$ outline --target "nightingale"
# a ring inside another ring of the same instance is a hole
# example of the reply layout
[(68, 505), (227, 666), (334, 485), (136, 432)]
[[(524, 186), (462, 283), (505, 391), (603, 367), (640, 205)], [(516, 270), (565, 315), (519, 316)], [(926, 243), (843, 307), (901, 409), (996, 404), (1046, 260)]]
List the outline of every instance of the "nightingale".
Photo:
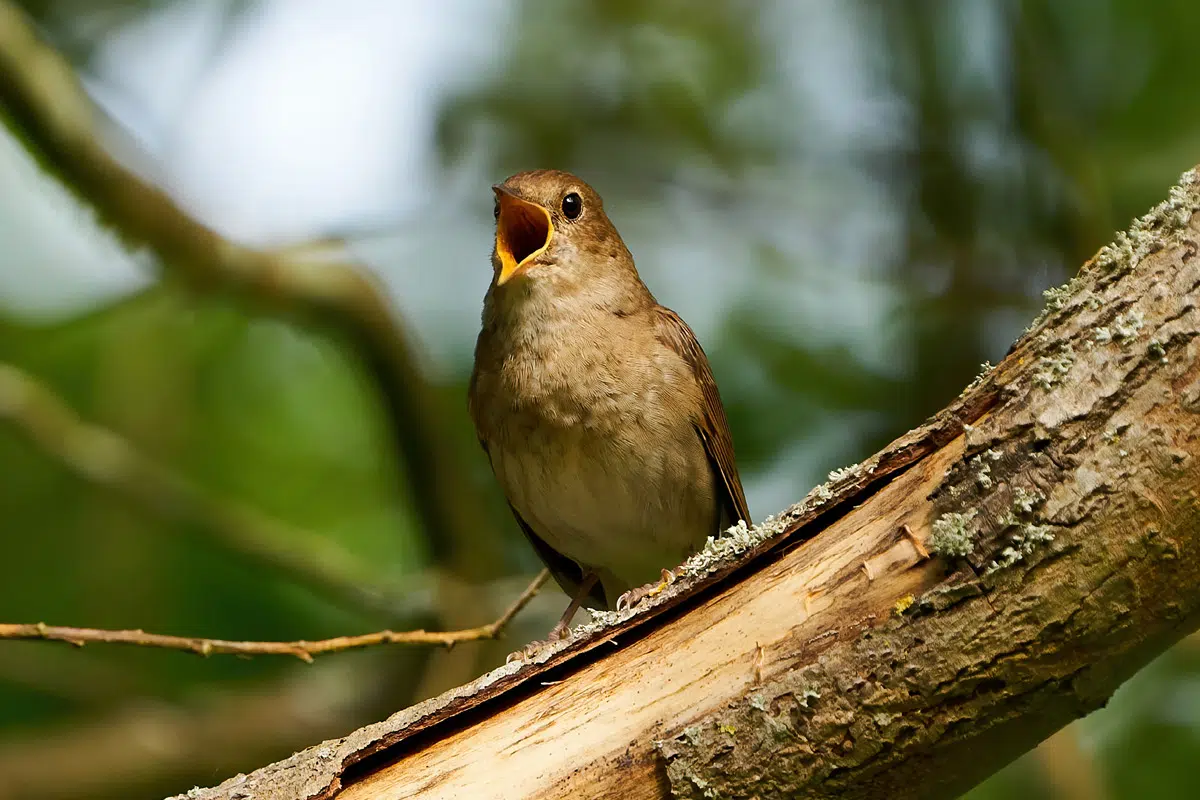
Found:
[(730, 525), (750, 520), (724, 409), (706, 356), (691, 329), (676, 313), (659, 304), (640, 278), (631, 255), (604, 210), (600, 196), (580, 178), (561, 170), (521, 172), (494, 186), (496, 226), (492, 281), (485, 296), (468, 397), (469, 411), (481, 443), (521, 530), (572, 602), (549, 636), (559, 640), (584, 600), (606, 609), (632, 605), (670, 583), (673, 568)]

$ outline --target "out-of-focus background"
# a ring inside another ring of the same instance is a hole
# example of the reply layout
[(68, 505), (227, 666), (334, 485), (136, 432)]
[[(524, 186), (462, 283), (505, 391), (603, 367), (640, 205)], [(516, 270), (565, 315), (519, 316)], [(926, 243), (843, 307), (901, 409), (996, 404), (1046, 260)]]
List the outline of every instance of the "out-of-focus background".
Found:
[[(386, 288), (410, 336), (431, 418), (392, 418), (352, 336), (178, 282), (146, 252), (129, 252), (29, 156), (20, 130), (0, 127), (0, 362), (38, 380), (84, 421), (103, 426), (157, 465), (156, 479), (124, 491), (54, 448), (59, 414), (37, 444), (26, 421), (0, 413), (0, 619), (243, 639), (313, 638), (385, 628), (460, 628), (492, 620), (539, 567), (506, 511), (471, 431), (464, 400), (492, 236), (490, 184), (519, 169), (550, 165), (576, 171), (597, 187), (653, 292), (690, 322), (709, 353), (728, 408), (751, 509), (758, 519), (798, 499), (831, 469), (861, 459), (951, 400), (987, 360), (997, 361), (1041, 305), (1041, 290), (1060, 282), (1200, 159), (1200, 107), (1195, 59), (1200, 3), (1121, 0), (972, 0), (919, 3), (637, 0), (447, 0), (431, 3), (366, 0), (30, 0), (19, 4), (71, 64), (101, 110), (106, 147), (199, 219), (236, 242), (274, 248), (339, 236)], [(292, 659), (212, 657), (102, 645), (0, 642), (0, 798), (150, 798), (214, 783), (380, 717), (495, 666), (513, 646), (546, 632), (563, 600), (547, 590), (501, 642), (440, 651), (394, 647), (324, 657), (311, 667)], [(1200, 748), (1200, 642), (1185, 641), (1123, 687), (1110, 704), (989, 780), (971, 798), (1172, 798), (1194, 793)], [(410, 489), (429, 477), (396, 447), (395, 424), (435, 433), (459, 526), (436, 536)], [(284, 535), (286, 558), (256, 553), (238, 533), (266, 527)], [(184, 481), (186, 504), (162, 495)]]

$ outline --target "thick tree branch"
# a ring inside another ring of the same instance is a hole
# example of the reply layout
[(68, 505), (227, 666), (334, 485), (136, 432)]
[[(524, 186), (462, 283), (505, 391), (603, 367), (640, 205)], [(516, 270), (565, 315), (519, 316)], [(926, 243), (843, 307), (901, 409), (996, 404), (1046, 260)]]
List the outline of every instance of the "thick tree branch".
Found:
[(1200, 179), (1193, 170), (1167, 200), (1091, 260), (1067, 287), (1048, 293), (1050, 307), (1004, 361), (970, 386), (955, 403), (869, 460), (837, 474), (786, 513), (753, 530), (736, 529), (690, 561), (681, 580), (633, 614), (604, 614), (566, 641), (381, 722), (188, 798), (292, 798), (473, 797), (743, 797), (952, 798), (1106, 699), (1125, 678), (1200, 624), (1200, 285)]
[(385, 644), (441, 645), (448, 648), (462, 642), (496, 639), (510, 622), (532, 599), (548, 578), (548, 571), (543, 570), (499, 618), (490, 623), (469, 629), (439, 632), (421, 630), (397, 632), (388, 630), (312, 641), (238, 641), (146, 633), (141, 630), (105, 630), (75, 627), (51, 626), (41, 623), (24, 624), (0, 623), (0, 640), (39, 640), (63, 642), (77, 646), (93, 643), (124, 644), (185, 651), (204, 656), (230, 654), (246, 656), (257, 655), (289, 655), (311, 663), (314, 656)]
[(132, 248), (149, 248), (157, 257), (162, 270), (197, 292), (230, 294), (250, 301), (256, 309), (313, 321), (341, 334), (353, 344), (380, 389), (406, 469), (413, 504), (434, 548), (484, 546), (500, 538), (487, 536), (488, 519), (463, 473), (403, 326), (385, 296), (364, 271), (351, 264), (255, 250), (231, 242), (186, 214), (166, 193), (142, 180), (107, 153), (95, 129), (95, 111), (68, 64), (34, 34), (22, 12), (6, 0), (0, 0), (0, 109), (45, 167), (83, 200)]

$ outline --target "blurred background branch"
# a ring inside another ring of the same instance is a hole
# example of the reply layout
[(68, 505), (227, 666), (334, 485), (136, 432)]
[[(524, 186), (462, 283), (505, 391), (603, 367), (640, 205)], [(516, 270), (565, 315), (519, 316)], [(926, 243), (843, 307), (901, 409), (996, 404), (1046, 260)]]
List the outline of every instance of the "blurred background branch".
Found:
[[(6, 0), (0, 19), (0, 361), (50, 387), (62, 405), (196, 491), (296, 531), (288, 546), (347, 578), (406, 616), (382, 620), (218, 543), (201, 519), (153, 514), (45, 452), (19, 425), (0, 426), (0, 550), (17, 568), (0, 580), (0, 618), (68, 621), (91, 628), (218, 632), (237, 640), (326, 638), (351, 629), (467, 629), (494, 618), (539, 567), (513, 524), (474, 439), (464, 400), (492, 236), (490, 184), (519, 168), (571, 168), (598, 188), (652, 290), (697, 329), (721, 386), (752, 511), (766, 515), (944, 405), (985, 360), (996, 362), (1042, 304), (1041, 297), (1198, 159), (1200, 128), (1193, 67), (1200, 5), (1129, 0), (933, 0), (895, 8), (878, 2), (454, 0), (428, 4), (343, 0)], [(161, 796), (275, 759), (477, 675), (513, 649), (504, 643), (356, 651), (305, 668), (283, 659), (204, 659), (135, 647), (71, 650), (52, 643), (0, 641), (0, 778), (22, 775), (17, 798)], [(1108, 707), (1075, 726), (1076, 763), (1111, 798), (1175, 797), (1191, 789), (1200, 738), (1195, 690), (1200, 651), (1181, 647), (1137, 676)], [(1069, 789), (1033, 754), (973, 791), (970, 800), (1051, 800)], [(544, 636), (560, 607), (547, 590), (513, 624), (508, 643)], [(295, 669), (331, 678), (306, 685), (315, 705), (341, 691), (345, 712), (302, 719)]]
[(7, 800), (65, 800), (101, 796), (163, 796), (152, 787), (179, 774), (201, 770), (210, 775), (220, 765), (257, 752), (261, 758), (279, 752), (291, 752), (373, 721), (387, 702), (386, 683), (376, 665), (365, 659), (356, 663), (326, 662), (311, 668), (293, 669), (282, 677), (230, 690), (200, 693), (183, 701), (142, 701), (102, 712), (83, 724), (60, 725), (39, 730), (0, 748), (0, 798)]
[(197, 292), (224, 292), (251, 300), (258, 309), (312, 320), (338, 331), (356, 349), (380, 390), (407, 473), (411, 501), (436, 548), (470, 540), (472, 548), (497, 538), (480, 534), (489, 524), (473, 497), (473, 485), (465, 481), (453, 448), (446, 446), (439, 415), (405, 331), (388, 301), (364, 271), (348, 263), (259, 251), (233, 243), (190, 217), (163, 191), (146, 183), (118, 162), (99, 142), (94, 121), (97, 110), (81, 89), (71, 67), (37, 37), (20, 8), (5, 0), (0, 3), (0, 103), (9, 119), (46, 167), (82, 198), (131, 247), (149, 247), (165, 274)]
[(83, 422), (47, 387), (10, 365), (0, 363), (0, 417), (82, 478), (120, 494), (169, 521), (195, 525), (229, 549), (323, 594), (352, 610), (387, 619), (398, 619), (429, 610), (422, 607), (419, 591), (407, 605), (394, 589), (386, 591), (368, 586), (351, 558), (332, 544), (296, 528), (214, 496), (149, 459), (111, 431)]
[(1062, 800), (1104, 800), (1107, 796), (1099, 771), (1093, 761), (1092, 755), (1083, 747), (1079, 737), (1079, 726), (1072, 724), (1058, 731), (1045, 741), (1033, 753), (1045, 774), (1047, 781), (1053, 788), (1055, 795)]

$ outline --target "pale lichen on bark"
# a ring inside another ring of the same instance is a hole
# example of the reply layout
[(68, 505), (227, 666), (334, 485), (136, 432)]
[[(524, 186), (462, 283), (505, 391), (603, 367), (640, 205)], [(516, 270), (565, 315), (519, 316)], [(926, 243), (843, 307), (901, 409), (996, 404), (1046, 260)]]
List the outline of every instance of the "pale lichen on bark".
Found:
[[(756, 689), (742, 701), (659, 743), (675, 797), (952, 796), (1054, 729), (1102, 704), (1125, 676), (1145, 661), (1148, 644), (1179, 636), (1200, 620), (1200, 601), (1190, 592), (1163, 600), (1159, 582), (1193, 583), (1200, 574), (1199, 524), (1200, 329), (1196, 210), (1200, 207), (1200, 182), (1191, 170), (1165, 201), (1101, 251), (1068, 286), (1047, 293), (1048, 309), (993, 375), (1002, 400), (983, 420), (965, 430), (967, 449), (935, 491), (931, 548), (946, 557), (946, 579), (917, 598), (899, 598), (893, 618)], [(974, 756), (953, 761), (937, 755), (969, 751)], [(1036, 734), (1011, 737), (1013, 727)]]
[[(953, 797), (1065, 723), (1103, 703), (1123, 678), (1200, 623), (1200, 489), (1200, 261), (1197, 257), (1197, 181), (1190, 175), (1170, 199), (1094, 260), (1004, 361), (985, 370), (953, 404), (857, 467), (841, 470), (782, 515), (754, 528), (738, 526), (691, 561), (680, 579), (633, 614), (602, 616), (564, 643), (370, 727), (197, 795), (205, 798), (447, 796), (447, 786), (466, 787), (458, 796), (496, 796), (494, 774), (504, 774), (510, 796), (753, 797)], [(948, 536), (940, 555), (931, 540), (935, 526)]]

